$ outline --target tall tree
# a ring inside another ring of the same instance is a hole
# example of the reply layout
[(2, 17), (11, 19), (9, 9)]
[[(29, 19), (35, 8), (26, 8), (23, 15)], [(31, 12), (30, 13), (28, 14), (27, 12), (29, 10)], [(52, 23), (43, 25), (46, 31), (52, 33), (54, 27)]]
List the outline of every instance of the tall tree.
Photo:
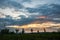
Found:
[(17, 34), (19, 30), (20, 29), (15, 29), (16, 33)]
[(33, 29), (31, 27), (31, 33), (33, 33)]
[(46, 28), (43, 28), (44, 32), (46, 32)]
[(39, 33), (39, 30), (37, 30), (37, 33)]
[(24, 28), (22, 28), (22, 35), (24, 32)]

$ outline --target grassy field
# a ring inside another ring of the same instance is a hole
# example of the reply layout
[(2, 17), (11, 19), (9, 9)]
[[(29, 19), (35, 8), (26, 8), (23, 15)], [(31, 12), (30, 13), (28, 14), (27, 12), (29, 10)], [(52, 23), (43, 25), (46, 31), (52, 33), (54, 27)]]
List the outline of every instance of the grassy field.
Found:
[(0, 40), (60, 40), (60, 33), (33, 33), (31, 34), (0, 34)]

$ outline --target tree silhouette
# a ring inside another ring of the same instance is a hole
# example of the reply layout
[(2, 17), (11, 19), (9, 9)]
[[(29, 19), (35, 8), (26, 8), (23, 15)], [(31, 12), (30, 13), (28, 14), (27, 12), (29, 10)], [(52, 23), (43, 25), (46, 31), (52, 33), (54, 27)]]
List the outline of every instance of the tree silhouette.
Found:
[(33, 33), (33, 29), (31, 27), (31, 33)]
[(46, 32), (46, 30), (47, 29), (43, 28), (44, 32)]
[(39, 33), (39, 30), (37, 30), (37, 33)]
[(1, 32), (1, 34), (9, 34), (9, 29), (2, 29)]
[(16, 33), (17, 34), (19, 30), (17, 29), (15, 29)]
[(24, 32), (24, 28), (22, 28), (22, 35)]

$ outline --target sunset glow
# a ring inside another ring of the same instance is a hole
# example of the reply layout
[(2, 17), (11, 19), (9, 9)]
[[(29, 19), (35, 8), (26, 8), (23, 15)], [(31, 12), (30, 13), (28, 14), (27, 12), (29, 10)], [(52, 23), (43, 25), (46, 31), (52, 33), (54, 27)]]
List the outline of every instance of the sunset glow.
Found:
[(60, 27), (60, 24), (56, 24), (53, 22), (47, 22), (40, 24), (35, 24), (37, 23), (33, 24), (29, 24), (20, 26), (16, 25), (12, 26), (8, 26), (8, 27), (17, 28), (22, 28), (26, 29), (31, 28), (44, 28), (51, 27), (55, 26)]

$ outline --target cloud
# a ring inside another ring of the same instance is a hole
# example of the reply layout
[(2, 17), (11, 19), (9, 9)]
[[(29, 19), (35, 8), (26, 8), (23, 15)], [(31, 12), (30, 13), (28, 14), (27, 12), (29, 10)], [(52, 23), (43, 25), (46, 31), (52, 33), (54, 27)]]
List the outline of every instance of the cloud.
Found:
[(8, 7), (18, 9), (20, 9), (24, 7), (19, 3), (15, 1), (7, 0), (1, 0), (0, 3), (0, 8), (4, 8)]
[[(1, 8), (3, 7), (3, 10), (5, 10), (4, 12), (6, 12), (6, 13), (4, 14), (12, 16), (11, 16), (19, 19), (18, 14), (20, 16), (20, 15), (24, 15), (25, 17), (32, 17), (32, 16), (46, 15), (51, 13), (48, 13), (47, 11), (51, 12), (52, 10), (51, 6), (46, 6), (51, 3), (52, 4), (52, 3), (59, 3), (59, 0), (18, 0), (18, 1), (17, 0), (1, 0), (1, 3), (0, 4), (2, 7), (0, 7)], [(50, 7), (49, 9), (48, 7)], [(14, 12), (11, 12), (14, 11)], [(47, 4), (47, 3), (49, 3)], [(11, 11), (11, 10), (13, 10)], [(51, 2), (52, 1), (52, 2)], [(20, 2), (20, 3), (19, 2)], [(47, 5), (46, 5), (47, 4)], [(6, 7), (5, 7), (6, 6)], [(48, 10), (47, 10), (48, 9)], [(2, 11), (2, 10), (1, 10)], [(16, 11), (15, 10), (16, 10)], [(8, 12), (7, 12), (8, 11)], [(54, 13), (54, 12), (53, 12)], [(7, 13), (7, 14), (6, 13)], [(16, 15), (15, 15), (16, 14)]]
[[(28, 18), (32, 18), (32, 15), (34, 17), (40, 15), (39, 13), (30, 13), (27, 11), (23, 9), (18, 10), (18, 11), (13, 8), (10, 8), (8, 7), (4, 9), (0, 8), (0, 14), (5, 14), (0, 16), (3, 18), (6, 18), (17, 20), (17, 19)], [(5, 17), (3, 17), (3, 16), (4, 16)]]
[[(0, 3), (0, 12), (1, 18), (5, 18), (15, 20), (15, 23), (16, 21), (18, 25), (20, 21), (20, 24), (25, 24), (30, 22), (36, 19), (37, 16), (47, 16), (50, 17), (46, 20), (48, 20), (48, 19), (53, 21), (54, 19), (55, 18), (57, 17), (57, 19), (59, 17), (60, 19), (60, 10), (59, 12), (60, 8), (60, 2), (59, 4), (60, 1), (58, 0), (1, 0)], [(51, 17), (55, 17), (53, 18)], [(57, 15), (58, 15), (59, 16), (57, 16)], [(50, 18), (52, 19), (49, 19)], [(40, 19), (39, 18), (39, 20), (40, 20)], [(13, 23), (14, 25), (14, 22)]]
[(52, 3), (56, 4), (60, 4), (59, 1), (60, 0), (30, 0), (28, 1), (24, 0), (26, 1), (22, 0), (25, 2), (22, 3), (24, 6), (25, 7), (33, 8), (38, 7), (39, 4), (40, 6), (46, 4), (52, 4)]
[[(25, 8), (29, 11), (27, 12), (34, 13), (38, 13), (46, 16), (50, 16), (52, 19), (52, 17), (57, 18), (59, 18), (60, 13), (59, 9), (60, 11), (60, 5), (58, 4), (51, 4), (47, 5), (49, 4), (43, 4), (45, 5), (35, 8)], [(58, 16), (57, 17), (57, 15), (58, 15)]]
[[(13, 0), (16, 1), (19, 3), (20, 3), (25, 7), (35, 8), (36, 7), (39, 5), (41, 5), (45, 4), (50, 3), (50, 0)], [(52, 1), (53, 0), (51, 0), (51, 1)]]
[[(25, 15), (26, 16), (23, 12), (17, 11), (16, 12), (14, 8), (6, 8), (4, 9), (0, 9), (0, 13), (1, 11), (3, 15), (4, 14), (3, 16), (7, 16), (8, 15), (12, 17), (12, 19), (18, 19), (19, 17), (17, 16), (21, 15)], [(1, 14), (1, 16), (2, 16), (2, 15)]]

